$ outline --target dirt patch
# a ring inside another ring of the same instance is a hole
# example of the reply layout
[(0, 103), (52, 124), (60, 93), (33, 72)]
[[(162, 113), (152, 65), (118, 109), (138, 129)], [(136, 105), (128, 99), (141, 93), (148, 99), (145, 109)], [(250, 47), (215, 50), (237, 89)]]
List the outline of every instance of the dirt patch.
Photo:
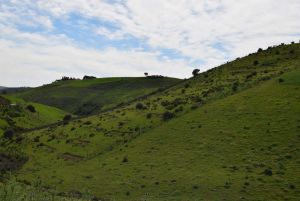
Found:
[(64, 153), (60, 155), (60, 159), (61, 158), (66, 161), (78, 162), (83, 160), (84, 158), (85, 157), (69, 153)]
[(89, 140), (77, 139), (72, 139), (71, 141), (70, 139), (70, 144), (77, 146), (85, 147), (86, 146), (90, 144), (90, 141)]
[(43, 143), (41, 143), (36, 146), (38, 147), (44, 151), (49, 153), (53, 153), (55, 150), (56, 149), (52, 147)]

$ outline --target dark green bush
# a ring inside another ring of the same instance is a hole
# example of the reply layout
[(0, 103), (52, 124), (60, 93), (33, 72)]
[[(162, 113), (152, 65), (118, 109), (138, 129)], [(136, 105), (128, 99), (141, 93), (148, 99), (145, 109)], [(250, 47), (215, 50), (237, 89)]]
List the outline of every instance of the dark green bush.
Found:
[(137, 103), (136, 106), (137, 111), (138, 110), (143, 110), (147, 108), (141, 103)]
[(168, 111), (167, 111), (163, 113), (163, 120), (166, 121), (172, 119), (175, 115), (172, 113)]
[(28, 105), (26, 108), (27, 110), (33, 113), (37, 112), (36, 111), (35, 107), (32, 105)]
[(128, 160), (127, 156), (125, 156), (122, 161), (123, 163), (127, 163), (128, 161)]
[(65, 121), (66, 122), (71, 120), (72, 118), (72, 116), (68, 114), (69, 115), (65, 115), (63, 119), (63, 121)]
[(152, 113), (148, 113), (147, 115), (147, 119), (151, 119), (152, 117)]
[(259, 63), (259, 61), (255, 60), (253, 63), (253, 65), (257, 66)]
[(15, 133), (12, 129), (8, 129), (4, 132), (3, 137), (7, 139), (12, 139), (14, 137)]

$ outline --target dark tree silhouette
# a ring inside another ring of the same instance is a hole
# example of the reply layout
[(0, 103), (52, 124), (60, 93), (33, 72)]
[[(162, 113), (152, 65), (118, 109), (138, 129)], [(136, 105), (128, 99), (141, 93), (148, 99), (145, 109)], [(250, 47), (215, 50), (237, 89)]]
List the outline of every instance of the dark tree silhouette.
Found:
[(197, 76), (199, 74), (200, 70), (201, 69), (194, 69), (192, 73), (194, 75), (192, 76)]
[(149, 74), (146, 72), (144, 74), (147, 78)]
[(97, 78), (93, 76), (89, 76), (85, 75), (83, 78), (83, 80), (91, 79), (95, 79)]

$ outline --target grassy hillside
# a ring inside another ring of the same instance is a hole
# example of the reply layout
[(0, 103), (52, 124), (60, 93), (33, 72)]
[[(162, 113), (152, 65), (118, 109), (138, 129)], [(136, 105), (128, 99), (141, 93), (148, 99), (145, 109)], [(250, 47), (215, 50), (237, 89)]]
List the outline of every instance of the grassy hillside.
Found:
[(300, 44), (293, 44), (269, 49), (226, 64), (183, 82), (169, 89), (108, 112), (69, 122), (63, 125), (28, 133), (22, 143), (23, 149), (29, 159), (18, 174), (19, 179), (31, 182), (39, 178), (46, 187), (55, 187), (61, 191), (83, 191), (88, 190), (99, 197), (115, 200), (139, 200), (146, 197), (152, 200), (218, 200), (222, 198), (226, 200), (296, 200), (299, 196), (299, 151), (300, 107), (299, 103), (300, 57)]
[(1, 182), (0, 185), (0, 200), (3, 201), (85, 201), (90, 200), (89, 198), (85, 199), (67, 198), (68, 197), (56, 196), (54, 193), (46, 192), (43, 189), (39, 188), (39, 184), (36, 184), (35, 187), (30, 187), (15, 181), (11, 181), (5, 185), (4, 186)]
[(83, 80), (70, 80), (57, 82), (37, 88), (31, 89), (17, 95), (17, 96), (33, 102), (37, 102), (59, 108), (75, 114), (82, 115), (93, 113), (110, 108), (133, 99), (139, 96), (142, 96), (161, 88), (177, 83), (180, 79), (170, 78), (153, 78), (150, 77), (146, 78), (106, 78)]
[[(0, 96), (0, 136), (6, 129), (10, 128), (18, 130), (21, 129), (32, 128), (55, 122), (62, 120), (67, 113), (59, 109), (52, 107), (36, 103), (31, 102), (27, 102), (19, 98), (11, 96)], [(30, 111), (27, 106), (33, 106), (35, 111)]]

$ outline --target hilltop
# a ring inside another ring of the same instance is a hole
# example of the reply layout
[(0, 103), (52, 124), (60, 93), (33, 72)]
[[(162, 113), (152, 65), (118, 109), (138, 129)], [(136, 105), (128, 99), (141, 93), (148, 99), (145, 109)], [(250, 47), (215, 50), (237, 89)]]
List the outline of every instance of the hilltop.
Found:
[(299, 159), (300, 105), (300, 43), (269, 48), (225, 64), (155, 92), (128, 102), (115, 108), (86, 117), (67, 121), (63, 124), (24, 133), (22, 141), (1, 139), (7, 148), (17, 147), (28, 159), (15, 174), (18, 180), (30, 185), (38, 179), (46, 189), (55, 189), (66, 194), (80, 196), (88, 191), (100, 200), (221, 200), (293, 200), (297, 200), (300, 194), (299, 187), (300, 163)]

